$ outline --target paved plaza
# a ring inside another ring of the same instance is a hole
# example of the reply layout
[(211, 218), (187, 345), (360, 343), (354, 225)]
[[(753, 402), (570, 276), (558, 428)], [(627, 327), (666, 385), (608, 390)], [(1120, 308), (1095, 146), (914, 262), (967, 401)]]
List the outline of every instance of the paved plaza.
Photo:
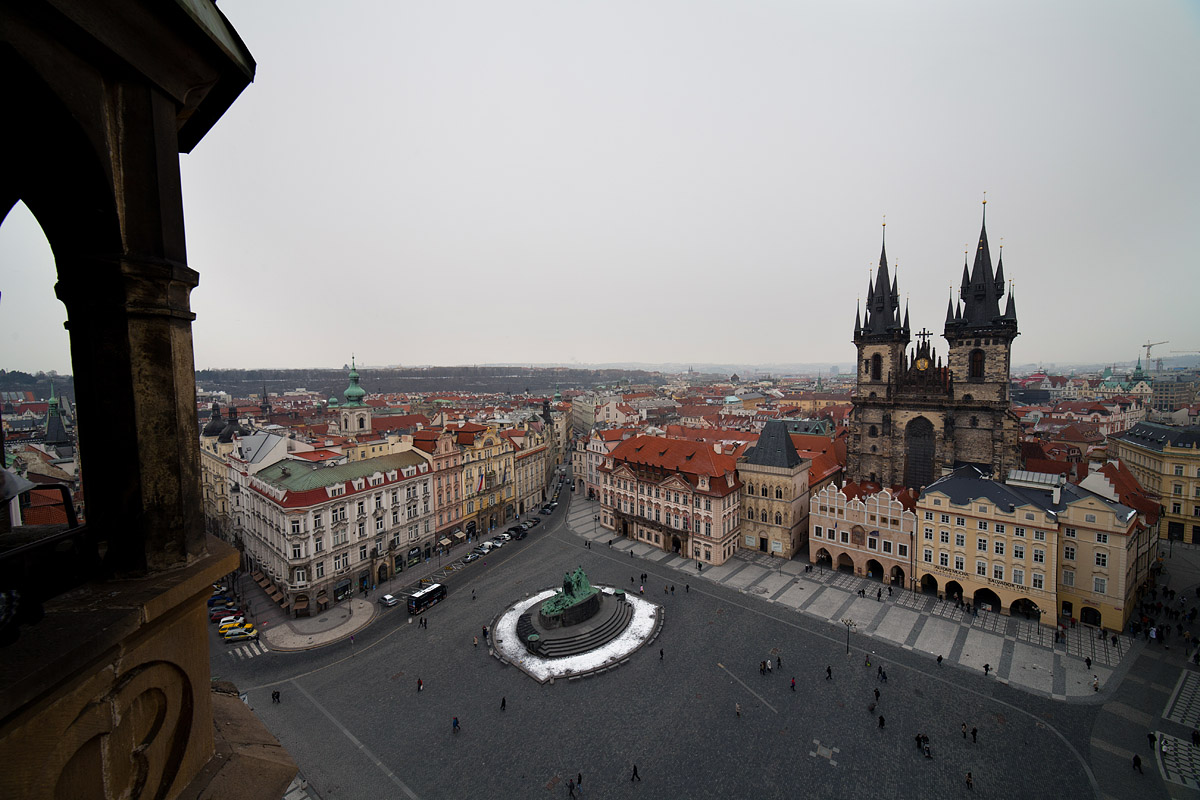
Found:
[[(805, 572), (803, 562), (764, 563), (756, 553), (698, 573), (694, 562), (593, 530), (591, 504), (565, 505), (527, 538), (444, 578), (450, 597), (427, 613), (428, 628), (414, 625), (402, 607), (372, 610), (370, 625), (358, 627), (354, 643), (331, 634), (325, 647), (300, 653), (273, 652), (242, 661), (214, 649), (214, 672), (226, 672), (301, 766), (311, 798), (567, 797), (566, 780), (583, 773), (583, 797), (852, 797), (886, 792), (897, 796), (962, 797), (970, 770), (977, 795), (996, 797), (1193, 797), (1199, 773), (1188, 728), (1200, 712), (1197, 679), (1180, 654), (1122, 637), (1115, 648), (1080, 634), (1056, 645), (1027, 620), (982, 614), (974, 618), (932, 598), (901, 592), (875, 599), (880, 584), (840, 573)], [(541, 685), (472, 641), (499, 611), (521, 598), (555, 586), (578, 565), (594, 582), (636, 588), (647, 572), (646, 593), (667, 611), (660, 637), (613, 673)], [(918, 733), (929, 736), (932, 758), (926, 759), (915, 745)], [(1162, 731), (1165, 749), (1147, 746), (1149, 731)], [(1141, 754), (1145, 776), (1130, 769), (1133, 752)], [(976, 742), (961, 735), (963, 724), (978, 730)], [(845, 618), (855, 619), (847, 653)], [(770, 658), (773, 670), (762, 676), (759, 665)], [(269, 702), (272, 689), (281, 690), (282, 703)], [(635, 763), (642, 781), (629, 781)]]

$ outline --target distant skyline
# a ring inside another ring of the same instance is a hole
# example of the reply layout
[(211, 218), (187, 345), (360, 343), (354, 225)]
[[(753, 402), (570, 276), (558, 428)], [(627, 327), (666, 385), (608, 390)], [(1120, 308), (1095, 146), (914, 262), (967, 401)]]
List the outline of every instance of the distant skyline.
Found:
[[(189, 263), (202, 277), (191, 297), (196, 368), (296, 368), (349, 362), (381, 364), (598, 363), (853, 363), (853, 316), (880, 255), (881, 222), (886, 214), (887, 254), (916, 329), (941, 332), (948, 300), (979, 234), (984, 190), (993, 259), (1003, 241), (1005, 274), (1013, 282), (1021, 334), (1013, 345), (1013, 364), (1133, 362), (1145, 341), (1163, 341), (1155, 355), (1200, 348), (1195, 311), (1200, 208), (1200, 4), (1096, 2), (933, 3), (611, 2), (282, 3), (227, 0), (219, 4), (259, 63), (256, 79), (182, 165)], [(0, 225), (0, 368), (72, 372), (49, 246), (21, 205)]]

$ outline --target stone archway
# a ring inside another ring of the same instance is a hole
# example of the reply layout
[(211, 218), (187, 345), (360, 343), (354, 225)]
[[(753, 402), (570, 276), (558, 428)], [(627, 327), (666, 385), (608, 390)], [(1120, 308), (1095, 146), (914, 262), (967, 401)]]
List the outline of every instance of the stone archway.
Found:
[(814, 562), (815, 564), (829, 568), (832, 564), (832, 558), (829, 552), (823, 547), (819, 547), (814, 556)]
[(890, 571), (889, 577), (889, 581), (891, 585), (899, 587), (905, 587), (905, 572), (900, 566), (893, 566)]
[(1010, 616), (1017, 617), (1021, 616), (1027, 619), (1036, 620), (1040, 618), (1040, 610), (1034, 602), (1027, 598), (1019, 597), (1010, 604), (1009, 611)]
[(677, 554), (681, 553), (683, 545), (681, 539), (677, 536), (673, 536), (671, 542), (672, 552)]
[(856, 572), (855, 565), (853, 558), (845, 552), (838, 555), (837, 564), (837, 571), (846, 572), (853, 574)]
[(884, 572), (882, 565), (877, 559), (869, 559), (866, 563), (865, 568), (867, 573), (867, 577), (876, 580), (883, 580)]
[(991, 611), (997, 613), (1001, 613), (1003, 606), (998, 595), (993, 590), (986, 588), (981, 588), (975, 591), (972, 601), (974, 606), (982, 610)]
[(935, 470), (936, 442), (934, 424), (924, 417), (916, 417), (905, 427), (905, 448), (906, 456), (904, 474), (904, 485), (912, 489), (926, 486), (933, 482)]
[(1080, 610), (1080, 614), (1079, 619), (1082, 624), (1095, 626), (1099, 627), (1102, 626), (1102, 619), (1101, 612), (1096, 608), (1088, 606), (1083, 606)]
[(386, 564), (381, 564), (378, 569), (377, 576), (377, 585), (383, 584), (387, 580), (388, 568)]
[(938, 594), (938, 580), (932, 575), (927, 573), (921, 577), (920, 584), (920, 593), (936, 595)]
[(950, 601), (963, 600), (963, 589), (961, 585), (958, 581), (951, 580), (946, 583), (945, 588), (945, 599)]

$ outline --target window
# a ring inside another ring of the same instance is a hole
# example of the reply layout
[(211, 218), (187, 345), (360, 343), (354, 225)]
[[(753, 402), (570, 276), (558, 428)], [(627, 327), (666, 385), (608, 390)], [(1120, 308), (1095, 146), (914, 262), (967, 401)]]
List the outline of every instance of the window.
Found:
[(1183, 488), (1182, 484), (1176, 483), (1173, 486), (1173, 494), (1178, 496), (1183, 494)]
[(1096, 533), (1096, 542), (1100, 544), (1108, 544), (1108, 534), (1102, 533)]
[(315, 576), (318, 580), (324, 578), (325, 574), (324, 561), (320, 561), (315, 563)]
[(1094, 586), (1093, 591), (1097, 594), (1106, 594), (1107, 588), (1107, 579), (1100, 577), (1094, 577)]
[(318, 553), (323, 552), (324, 549), (323, 538), (324, 537), (318, 536), (314, 538), (314, 553)]
[(755, 514), (753, 509), (747, 509), (747, 519), (751, 521), (755, 520)]
[(908, 556), (908, 545), (901, 543), (897, 545), (898, 556), (904, 558)]
[(970, 354), (968, 378), (974, 380), (980, 380), (984, 378), (985, 370), (985, 355), (983, 350), (979, 349), (974, 349)]
[(1177, 476), (1184, 476), (1184, 467), (1180, 464), (1176, 464), (1173, 469), (1174, 469), (1173, 475)]
[(892, 553), (893, 548), (892, 547), (892, 542), (889, 540), (884, 540), (882, 549), (884, 553), (888, 553), (888, 554)]
[(988, 540), (982, 536), (977, 539), (977, 551), (987, 552), (988, 548)]
[(948, 514), (940, 514), (940, 522), (943, 524), (950, 524), (950, 518)]
[(939, 552), (939, 562), (940, 566), (944, 567), (948, 567), (948, 554), (944, 552)]
[(925, 548), (923, 552), (923, 558), (926, 563), (932, 563), (933, 559), (933, 551), (929, 548)]
[(1032, 588), (1039, 589), (1039, 590), (1044, 588), (1044, 574), (1034, 572), (1032, 578)]
[(333, 564), (335, 571), (343, 569), (347, 564), (348, 560), (346, 554), (339, 553), (334, 555)]
[(362, 561), (367, 559), (367, 544), (362, 544), (359, 548), (359, 560)]
[(293, 543), (291, 548), (292, 552), (292, 559), (297, 559), (301, 558), (302, 549), (300, 543)]
[(830, 528), (826, 530), (826, 535), (827, 539), (831, 540), (835, 540), (835, 529)]
[(845, 544), (849, 542), (849, 537), (847, 531), (841, 531), (841, 542)]
[(376, 519), (376, 532), (383, 532), (385, 525), (385, 520), (382, 516)]
[(357, 533), (360, 538), (366, 536), (366, 529), (365, 522), (360, 521), (357, 526)]
[(982, 560), (977, 560), (976, 569), (976, 573), (977, 575), (986, 577), (987, 573), (987, 562)]
[(868, 537), (868, 548), (872, 550), (877, 549), (877, 542), (878, 540), (874, 537)]
[(1077, 532), (1075, 528), (1071, 527), (1066, 527), (1064, 533), (1067, 538), (1076, 538)]
[(955, 517), (955, 525), (959, 527), (965, 527), (966, 522), (964, 517)]
[(932, 511), (924, 511), (924, 519), (927, 521), (931, 521), (934, 519), (934, 515)]
[(1036, 547), (1033, 551), (1033, 559), (1034, 563), (1045, 563), (1045, 550)]
[(783, 516), (781, 512), (776, 512), (775, 517), (775, 525), (782, 525), (783, 521)]
[(1064, 570), (1062, 574), (1062, 581), (1063, 585), (1073, 587), (1075, 584), (1075, 574), (1073, 570)]
[(323, 515), (318, 512), (313, 515), (314, 528), (318, 528), (318, 529), (323, 527)]
[(955, 570), (960, 572), (964, 571), (965, 567), (964, 558), (956, 555), (954, 560), (955, 562)]
[(1004, 569), (1003, 565), (997, 564), (993, 564), (993, 579), (995, 580), (1004, 581)]
[(1024, 538), (1026, 536), (1025, 527), (1015, 527), (1013, 536), (1020, 538)]
[(360, 500), (356, 503), (357, 509), (357, 514), (361, 516), (365, 513), (365, 506), (364, 501)]
[(1175, 502), (1172, 505), (1172, 514), (1182, 514), (1182, 508), (1181, 503)]
[(1005, 552), (1005, 543), (1002, 541), (995, 541), (993, 544), (994, 554), (1002, 556)]
[(1106, 568), (1107, 566), (1107, 553), (1103, 552), (1096, 552), (1095, 555), (1095, 564), (1097, 567)]
[(815, 533), (815, 537), (821, 537), (822, 535), (822, 526), (817, 525), (819, 526), (814, 526)]
[(930, 541), (933, 539), (933, 528), (929, 527), (924, 527), (924, 539)]
[(956, 547), (965, 547), (965, 535), (961, 533), (955, 534), (955, 543)]
[(1018, 568), (1014, 568), (1012, 574), (1012, 583), (1019, 585), (1024, 585), (1024, 571)]
[(1085, 515), (1085, 521), (1089, 523), (1096, 523), (1096, 515), (1089, 513)]
[(985, 520), (977, 520), (977, 526), (978, 530), (984, 531), (988, 531), (988, 522)]
[(948, 530), (941, 530), (939, 534), (939, 539), (942, 544), (949, 544), (950, 538), (950, 534)]
[(783, 497), (783, 493), (781, 488), (777, 487), (775, 490), (775, 495), (776, 499), (782, 499)]
[(1034, 537), (1035, 541), (1046, 541), (1046, 532), (1038, 530), (1040, 531), (1034, 531)]
[(764, 497), (768, 497), (768, 487), (764, 484), (761, 488), (761, 496)]
[(1076, 550), (1074, 546), (1066, 545), (1063, 550), (1063, 556), (1064, 560), (1072, 561), (1075, 560)]
[(301, 525), (299, 519), (292, 519), (290, 525), (292, 534), (297, 535), (301, 533)]
[(297, 568), (294, 572), (294, 583), (299, 584), (303, 584), (307, 582), (307, 570), (303, 568)]

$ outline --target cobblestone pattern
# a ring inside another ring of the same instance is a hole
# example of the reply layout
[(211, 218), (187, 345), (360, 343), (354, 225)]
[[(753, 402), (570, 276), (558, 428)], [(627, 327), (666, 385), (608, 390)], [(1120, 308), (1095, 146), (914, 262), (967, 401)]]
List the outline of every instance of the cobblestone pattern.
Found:
[(1165, 780), (1193, 789), (1200, 789), (1200, 748), (1193, 746), (1190, 742), (1168, 734), (1159, 733), (1158, 762)]
[(1193, 728), (1200, 727), (1200, 673), (1189, 670), (1184, 672), (1171, 697), (1163, 714), (1165, 718)]

